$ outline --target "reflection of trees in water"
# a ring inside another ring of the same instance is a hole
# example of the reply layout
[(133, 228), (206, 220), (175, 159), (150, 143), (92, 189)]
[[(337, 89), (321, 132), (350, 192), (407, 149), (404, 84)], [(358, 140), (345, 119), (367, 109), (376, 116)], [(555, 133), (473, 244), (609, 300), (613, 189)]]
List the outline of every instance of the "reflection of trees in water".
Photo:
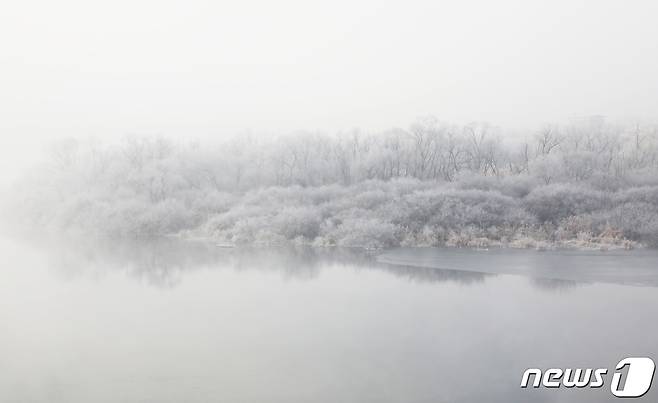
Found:
[[(250, 246), (231, 248), (218, 247), (213, 243), (162, 238), (129, 242), (88, 239), (71, 242), (62, 241), (50, 249), (55, 251), (51, 260), (67, 272), (95, 270), (125, 270), (133, 276), (160, 287), (173, 287), (181, 281), (186, 272), (197, 270), (235, 270), (241, 272), (255, 271), (276, 273), (286, 278), (298, 280), (311, 280), (317, 278), (321, 272), (334, 266), (343, 266), (358, 270), (379, 271), (410, 281), (426, 283), (439, 283), (450, 282), (466, 285), (482, 283), (497, 274), (377, 262), (377, 253), (351, 248), (315, 248), (304, 246), (272, 246), (262, 247)], [(538, 275), (529, 277), (529, 284), (540, 290), (555, 292), (568, 292), (586, 283), (579, 281), (547, 278)]]
[(222, 255), (214, 252), (207, 244), (192, 242), (183, 242), (167, 239), (140, 240), (131, 242), (110, 240), (86, 239), (70, 243), (70, 239), (65, 242), (66, 247), (57, 249), (54, 253), (58, 265), (67, 271), (83, 271), (91, 268), (105, 270), (124, 270), (139, 278), (146, 279), (149, 283), (159, 286), (174, 286), (180, 282), (182, 274), (186, 271), (222, 263)]
[(376, 262), (373, 253), (359, 249), (341, 248), (316, 248), (297, 246), (220, 248), (211, 243), (163, 239), (143, 240), (131, 242), (88, 240), (77, 240), (66, 248), (58, 247), (52, 248), (59, 266), (69, 271), (83, 271), (91, 267), (109, 270), (121, 269), (156, 286), (169, 287), (178, 284), (185, 272), (202, 269), (230, 269), (240, 271), (276, 272), (287, 278), (306, 280), (317, 278), (323, 268), (337, 265), (350, 266), (360, 270), (373, 270), (382, 271), (408, 280), (422, 282), (456, 282), (462, 284), (482, 283), (488, 274), (387, 264)]
[(377, 269), (385, 271), (399, 277), (408, 279), (413, 281), (422, 282), (440, 283), (445, 282), (454, 282), (467, 285), (472, 284), (483, 283), (486, 278), (495, 276), (495, 274), (482, 273), (469, 271), (464, 271), (413, 266), (396, 265), (384, 263), (377, 263)]
[[(494, 273), (447, 269), (439, 267), (408, 265), (415, 259), (400, 259), (400, 264), (383, 262), (378, 252), (373, 253), (362, 249), (344, 248), (315, 248), (304, 246), (280, 246), (223, 248), (209, 242), (191, 241), (164, 238), (129, 242), (87, 238), (73, 241), (64, 239), (50, 244), (44, 249), (52, 251), (50, 261), (61, 268), (63, 273), (122, 270), (141, 280), (160, 287), (171, 287), (177, 285), (188, 271), (199, 270), (222, 270), (251, 271), (276, 273), (286, 278), (301, 280), (311, 280), (317, 278), (322, 270), (329, 270), (336, 266), (343, 266), (355, 270), (381, 271), (409, 281), (428, 283), (452, 282), (465, 285), (481, 283), (486, 279), (501, 274), (525, 275), (531, 278), (527, 282), (537, 289), (552, 292), (569, 292), (583, 285), (598, 282), (633, 285), (658, 286), (658, 278), (649, 266), (655, 262), (655, 254), (634, 254), (632, 263), (626, 263), (635, 270), (635, 276), (624, 277), (629, 272), (616, 272), (613, 267), (622, 264), (618, 256), (564, 253), (558, 254), (532, 254), (513, 251), (484, 256), (480, 254), (470, 255), (464, 251), (438, 251), (436, 256), (429, 259), (424, 255), (424, 265), (429, 261), (433, 264), (454, 267), (495, 266), (501, 271)], [(555, 268), (588, 265), (598, 264), (596, 275), (585, 271), (569, 272)], [(553, 275), (566, 277), (554, 280)], [(575, 256), (582, 260), (574, 262)], [(625, 262), (631, 257), (623, 256)], [(608, 266), (598, 267), (607, 262)]]
[(542, 290), (553, 292), (559, 291), (564, 292), (570, 291), (587, 283), (579, 282), (571, 280), (556, 279), (536, 277), (530, 277), (530, 283), (536, 288)]

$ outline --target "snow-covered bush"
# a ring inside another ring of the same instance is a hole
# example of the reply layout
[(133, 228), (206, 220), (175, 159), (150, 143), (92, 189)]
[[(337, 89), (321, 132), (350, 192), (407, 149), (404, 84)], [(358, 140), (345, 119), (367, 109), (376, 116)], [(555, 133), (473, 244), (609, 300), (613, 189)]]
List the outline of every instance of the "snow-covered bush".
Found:
[(526, 209), (531, 213), (535, 215), (540, 222), (549, 221), (556, 222), (562, 219), (570, 216), (592, 212), (607, 207), (609, 203), (609, 196), (602, 192), (590, 189), (586, 186), (571, 184), (554, 184), (536, 188), (524, 198), (523, 203)]
[(377, 247), (401, 245), (509, 246), (563, 244), (637, 241), (658, 246), (658, 131), (650, 126), (619, 132), (617, 127), (543, 131), (530, 142), (502, 142), (494, 129), (479, 123), (459, 128), (433, 119), (424, 119), (406, 130), (397, 129), (378, 134), (354, 132), (341, 135), (310, 133), (270, 138), (253, 136), (233, 137), (217, 145), (178, 144), (161, 137), (128, 139), (112, 145), (70, 140), (53, 147), (53, 156), (14, 187), (4, 215), (37, 231), (77, 231), (123, 238), (154, 237), (172, 234), (210, 238), (229, 243), (299, 243)]
[(337, 227), (327, 233), (323, 238), (332, 240), (338, 246), (372, 248), (384, 248), (398, 245), (399, 241), (396, 235), (397, 227), (390, 223), (371, 218), (351, 218), (341, 222)]

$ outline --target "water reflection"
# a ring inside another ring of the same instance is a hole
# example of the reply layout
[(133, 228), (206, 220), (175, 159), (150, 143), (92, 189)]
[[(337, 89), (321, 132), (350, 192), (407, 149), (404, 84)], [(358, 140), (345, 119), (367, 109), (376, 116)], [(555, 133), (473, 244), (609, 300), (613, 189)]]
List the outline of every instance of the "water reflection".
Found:
[(392, 264), (417, 266), (431, 268), (454, 269), (484, 273), (521, 275), (533, 279), (532, 283), (543, 289), (548, 288), (558, 288), (562, 290), (572, 288), (575, 284), (598, 283), (606, 283), (624, 285), (658, 287), (658, 250), (617, 251), (611, 252), (589, 251), (551, 251), (539, 252), (532, 250), (494, 249), (483, 251), (476, 251), (467, 249), (427, 248), (397, 248), (383, 253), (378, 257), (378, 261)]
[(354, 270), (377, 270), (412, 282), (431, 283), (453, 282), (465, 285), (482, 283), (488, 278), (502, 274), (522, 275), (530, 278), (530, 284), (539, 289), (564, 292), (584, 284), (599, 282), (629, 285), (658, 286), (658, 253), (651, 251), (612, 254), (573, 252), (544, 252), (509, 250), (478, 251), (454, 249), (414, 248), (403, 248), (377, 253), (347, 248), (314, 248), (302, 246), (250, 247), (224, 248), (209, 242), (189, 241), (164, 238), (129, 242), (91, 239), (50, 242), (46, 249), (51, 255), (48, 259), (63, 272), (72, 274), (89, 270), (125, 270), (132, 276), (159, 287), (173, 287), (181, 282), (186, 272), (200, 269), (275, 272), (286, 278), (301, 280), (314, 280), (321, 272), (335, 266), (344, 266)]
[(580, 286), (591, 283), (572, 281), (574, 280), (566, 280), (546, 278), (530, 278), (530, 283), (536, 288), (542, 290), (553, 292), (566, 292), (574, 289)]
[[(487, 252), (431, 250), (387, 251), (384, 256), (401, 260), (395, 264), (378, 261), (380, 255), (349, 249), (274, 248), (220, 248), (213, 244), (162, 239), (136, 243), (86, 239), (28, 246), (5, 242), (4, 256), (10, 264), (0, 271), (0, 401), (66, 403), (81, 402), (308, 402), (498, 402), (535, 401), (590, 402), (615, 401), (608, 389), (556, 390), (519, 388), (520, 376), (526, 368), (609, 367), (625, 356), (656, 356), (658, 297), (655, 288), (638, 288), (561, 279), (499, 275), (501, 271), (517, 268), (530, 271), (564, 262), (557, 270), (570, 271), (575, 258), (531, 252), (514, 254), (510, 257)], [(656, 402), (656, 386), (644, 400)], [(491, 268), (491, 273), (476, 272), (481, 267)], [(444, 269), (462, 267), (465, 271)]]
[(134, 242), (85, 239), (81, 240), (50, 241), (48, 246), (41, 249), (49, 251), (49, 260), (59, 271), (73, 275), (89, 269), (102, 270), (125, 270), (132, 276), (159, 287), (174, 287), (182, 280), (185, 272), (206, 268), (215, 270), (228, 269), (239, 271), (274, 271), (284, 277), (299, 280), (311, 280), (317, 278), (322, 270), (334, 266), (348, 266), (354, 270), (378, 270), (409, 281), (427, 283), (453, 282), (466, 285), (480, 283), (494, 274), (393, 264), (378, 262), (375, 253), (359, 249), (345, 248), (314, 248), (302, 246), (256, 247), (250, 246), (231, 248), (219, 247), (209, 242), (189, 241), (163, 238)]
[(435, 268), (430, 268), (414, 266), (396, 265), (378, 262), (374, 262), (372, 267), (386, 272), (401, 278), (407, 279), (411, 281), (426, 283), (434, 283), (453, 282), (465, 285), (483, 283), (487, 278), (497, 276), (493, 274), (464, 271)]

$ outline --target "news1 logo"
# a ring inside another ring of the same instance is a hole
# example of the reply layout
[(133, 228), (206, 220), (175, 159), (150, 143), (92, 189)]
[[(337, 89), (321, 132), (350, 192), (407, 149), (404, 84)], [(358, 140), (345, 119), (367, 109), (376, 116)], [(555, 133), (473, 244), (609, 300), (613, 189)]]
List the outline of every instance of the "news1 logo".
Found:
[[(542, 372), (540, 369), (530, 368), (523, 373), (520, 388), (527, 388), (531, 378), (533, 378), (531, 385), (534, 389), (542, 386), (546, 388), (558, 388), (562, 386), (569, 388), (601, 388), (606, 383), (607, 368), (590, 369), (552, 368)], [(618, 362), (612, 375), (610, 386), (611, 393), (616, 397), (631, 398), (640, 397), (647, 393), (651, 386), (655, 371), (655, 362), (649, 357), (627, 357)]]

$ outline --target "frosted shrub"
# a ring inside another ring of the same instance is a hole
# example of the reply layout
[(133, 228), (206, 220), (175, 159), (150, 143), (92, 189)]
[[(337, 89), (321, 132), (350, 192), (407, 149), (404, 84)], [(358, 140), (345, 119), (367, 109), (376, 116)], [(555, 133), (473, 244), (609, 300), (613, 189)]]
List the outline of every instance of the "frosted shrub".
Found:
[(561, 219), (571, 216), (586, 213), (605, 208), (608, 203), (608, 197), (602, 192), (589, 189), (585, 187), (571, 184), (555, 184), (540, 187), (535, 189), (523, 199), (523, 203), (526, 209), (537, 217), (540, 222), (549, 221), (557, 222)]
[(238, 220), (230, 230), (225, 231), (225, 238), (234, 243), (239, 244), (247, 244), (262, 241), (269, 241), (272, 237), (272, 232), (269, 230), (268, 225), (270, 218), (263, 216), (258, 216), (256, 217), (245, 217)]
[(360, 208), (367, 209), (373, 209), (386, 202), (390, 200), (390, 196), (381, 190), (369, 190), (362, 193), (357, 194), (353, 196), (353, 200), (356, 206)]
[(640, 241), (652, 246), (658, 246), (658, 207), (654, 204), (643, 202), (629, 202), (616, 207), (605, 214), (597, 214), (592, 217), (600, 223), (605, 220), (605, 224), (622, 231), (624, 237), (630, 239)]
[(190, 195), (190, 209), (201, 214), (210, 215), (225, 212), (232, 208), (235, 203), (237, 198), (236, 196), (225, 192), (209, 191), (208, 193), (200, 194), (202, 195), (194, 194)]
[(618, 203), (630, 203), (639, 202), (652, 204), (658, 206), (658, 186), (642, 186), (644, 187), (632, 188), (617, 192), (614, 196), (614, 200)]
[(284, 209), (272, 219), (271, 226), (272, 233), (280, 234), (285, 239), (292, 240), (298, 237), (302, 237), (307, 239), (312, 240), (319, 234), (320, 223), (322, 218), (318, 210), (312, 207), (292, 207)]
[(456, 227), (471, 226), (482, 228), (498, 225), (503, 225), (505, 222), (505, 216), (515, 208), (517, 204), (511, 197), (504, 196), (497, 192), (488, 192), (476, 190), (465, 190), (461, 191), (452, 191), (437, 195), (435, 201), (434, 221), (452, 228)]
[(399, 244), (396, 234), (397, 227), (390, 223), (384, 222), (374, 219), (365, 219), (353, 218), (344, 221), (330, 233), (325, 236), (335, 240), (336, 244), (340, 246), (371, 248), (381, 248), (395, 246)]
[(658, 246), (658, 138), (653, 127), (631, 128), (632, 136), (597, 137), (609, 131), (579, 129), (571, 137), (553, 136), (547, 132), (516, 144), (503, 144), (494, 132), (479, 125), (458, 128), (430, 119), (410, 127), (377, 134), (352, 132), (335, 136), (316, 134), (267, 137), (249, 136), (230, 138), (213, 147), (176, 144), (161, 137), (131, 138), (109, 145), (67, 141), (54, 148), (53, 156), (16, 186), (5, 215), (15, 219), (19, 227), (30, 227), (38, 231), (74, 231), (121, 238), (152, 237), (175, 234), (239, 243), (297, 243), (375, 247), (398, 245), (442, 245), (488, 247), (499, 245), (522, 247), (612, 244), (635, 241)]

